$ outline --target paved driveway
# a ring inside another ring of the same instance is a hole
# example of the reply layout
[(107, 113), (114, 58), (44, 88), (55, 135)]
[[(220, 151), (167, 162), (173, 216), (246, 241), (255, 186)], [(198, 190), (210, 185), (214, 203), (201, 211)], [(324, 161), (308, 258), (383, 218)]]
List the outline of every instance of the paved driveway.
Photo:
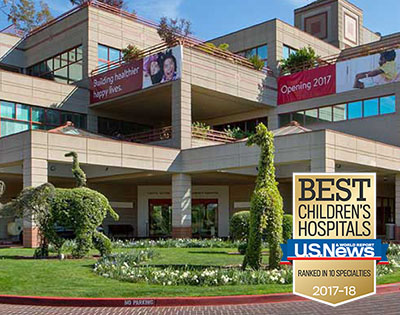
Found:
[(309, 301), (293, 302), (287, 302), (263, 304), (220, 306), (184, 307), (132, 308), (87, 308), (65, 307), (60, 308), (10, 305), (0, 304), (0, 314), (31, 315), (49, 315), (80, 314), (84, 315), (135, 314), (187, 314), (204, 315), (216, 314), (220, 315), (229, 314), (303, 314), (338, 314), (342, 315), (349, 314), (365, 315), (370, 314), (383, 314), (387, 315), (396, 314), (400, 314), (400, 293), (394, 293), (380, 294), (357, 301), (335, 308), (323, 305), (319, 303)]

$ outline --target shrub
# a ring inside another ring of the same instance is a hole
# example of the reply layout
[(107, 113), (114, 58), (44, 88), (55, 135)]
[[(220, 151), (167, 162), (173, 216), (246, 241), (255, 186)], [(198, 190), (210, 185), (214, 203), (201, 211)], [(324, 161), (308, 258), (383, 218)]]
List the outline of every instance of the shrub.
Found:
[(221, 50), (224, 51), (229, 51), (229, 44), (225, 43), (222, 43), (217, 46), (214, 44), (210, 42), (204, 44), (206, 45), (206, 46), (211, 48), (211, 50), (206, 50), (208, 51), (212, 51), (212, 49), (216, 49), (216, 48)]
[(236, 212), (232, 217), (230, 221), (230, 235), (233, 240), (238, 240), (240, 241), (247, 240), (249, 232), (250, 211), (239, 211), (241, 212)]
[(121, 58), (126, 62), (136, 60), (141, 56), (142, 52), (139, 48), (133, 45), (129, 44), (127, 47), (122, 50), (123, 57)]
[(309, 47), (305, 47), (300, 49), (294, 53), (290, 54), (288, 58), (280, 60), (281, 66), (281, 74), (291, 74), (312, 68), (318, 64), (318, 59), (320, 58), (316, 53), (313, 48)]
[(254, 69), (258, 70), (262, 70), (264, 67), (265, 66), (265, 62), (263, 60), (262, 61), (258, 55), (254, 55), (247, 59), (253, 64)]
[(236, 127), (232, 128), (228, 125), (228, 127), (224, 129), (224, 131), (229, 137), (234, 138), (238, 140), (242, 139), (247, 138), (253, 134), (252, 132), (248, 131), (242, 131), (240, 127)]
[(210, 267), (204, 268), (186, 267), (171, 267), (162, 269), (157, 267), (145, 266), (137, 266), (136, 262), (130, 263), (126, 261), (120, 261), (116, 262), (102, 259), (95, 264), (94, 272), (103, 277), (136, 283), (143, 282), (149, 284), (175, 286), (183, 285), (208, 286), (235, 285), (249, 285), (270, 284), (274, 283), (279, 284), (286, 284), (292, 282), (292, 268), (268, 271), (262, 270), (258, 271), (250, 270), (243, 271), (235, 268), (222, 268)]
[(282, 232), (283, 242), (286, 243), (287, 243), (288, 240), (292, 238), (293, 232), (293, 216), (289, 214), (285, 214), (283, 217), (282, 226)]
[(389, 264), (385, 265), (377, 265), (377, 276), (382, 276), (393, 273), (400, 268), (400, 245), (398, 244), (389, 244), (388, 250), (387, 251), (387, 255)]
[(241, 255), (245, 255), (247, 249), (247, 245), (248, 247), (247, 241), (245, 242), (243, 242), (238, 245), (238, 251)]

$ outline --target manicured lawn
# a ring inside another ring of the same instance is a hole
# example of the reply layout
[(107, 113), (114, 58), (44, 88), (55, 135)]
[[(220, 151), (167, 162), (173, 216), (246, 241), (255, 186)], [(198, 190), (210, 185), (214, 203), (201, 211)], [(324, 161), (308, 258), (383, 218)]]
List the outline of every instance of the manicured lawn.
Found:
[[(263, 294), (283, 292), (291, 292), (291, 285), (269, 285), (247, 286), (243, 285), (211, 287), (183, 286), (176, 287), (129, 283), (105, 278), (96, 275), (91, 271), (96, 259), (66, 260), (51, 260), (17, 259), (13, 256), (32, 256), (33, 250), (29, 249), (0, 249), (0, 294), (44, 296), (93, 297), (145, 297), (168, 296), (203, 296), (249, 294)], [(242, 263), (243, 255), (228, 255), (228, 252), (232, 252), (236, 249), (205, 248), (161, 248), (155, 250), (159, 255), (149, 263), (154, 264), (181, 264), (204, 265), (234, 265)], [(377, 283), (387, 283), (400, 281), (400, 270), (396, 273), (379, 279)], [(264, 261), (268, 258), (264, 256)]]

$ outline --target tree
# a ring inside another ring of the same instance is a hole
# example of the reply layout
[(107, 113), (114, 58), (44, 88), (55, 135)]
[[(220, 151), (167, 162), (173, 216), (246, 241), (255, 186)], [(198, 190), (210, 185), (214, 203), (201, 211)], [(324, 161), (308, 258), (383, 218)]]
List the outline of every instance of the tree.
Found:
[(169, 45), (173, 45), (179, 37), (186, 37), (192, 34), (191, 27), (191, 22), (185, 19), (175, 19), (164, 17), (160, 19), (159, 27), (157, 31), (159, 36), (163, 40)]
[(318, 63), (319, 57), (316, 53), (313, 48), (309, 46), (310, 47), (305, 47), (300, 49), (294, 53), (290, 54), (288, 58), (280, 60), (281, 70), (281, 74), (290, 74), (298, 72), (315, 67)]
[(258, 70), (262, 70), (264, 68), (265, 64), (265, 63), (258, 55), (254, 55), (247, 59), (253, 64), (254, 69)]
[[(106, 4), (112, 6), (116, 7), (120, 9), (122, 9), (125, 7), (125, 3), (124, 0), (98, 0), (98, 1)], [(90, 0), (70, 0), (71, 4), (74, 5), (80, 5), (89, 1)]]
[(35, 0), (3, 0), (4, 5), (1, 11), (7, 15), (9, 21), (16, 25), (17, 28), (26, 33), (46, 22), (53, 19), (48, 6), (46, 2), (40, 0), (38, 9), (35, 5)]
[(129, 44), (127, 47), (122, 50), (123, 57), (121, 58), (126, 62), (136, 60), (141, 56), (142, 52), (139, 48), (133, 45)]
[(258, 167), (258, 174), (256, 182), (256, 186), (251, 198), (250, 215), (250, 225), (248, 245), (246, 251), (243, 263), (243, 270), (248, 265), (253, 269), (257, 270), (261, 267), (262, 234), (264, 229), (266, 229), (266, 240), (269, 246), (269, 268), (274, 269), (278, 267), (281, 253), (280, 248), (282, 241), (283, 202), (277, 186), (278, 185), (275, 179), (274, 152), (273, 134), (268, 130), (264, 124), (260, 123), (256, 128), (256, 133), (250, 136), (247, 143), (250, 146), (255, 144), (259, 146), (261, 151)]

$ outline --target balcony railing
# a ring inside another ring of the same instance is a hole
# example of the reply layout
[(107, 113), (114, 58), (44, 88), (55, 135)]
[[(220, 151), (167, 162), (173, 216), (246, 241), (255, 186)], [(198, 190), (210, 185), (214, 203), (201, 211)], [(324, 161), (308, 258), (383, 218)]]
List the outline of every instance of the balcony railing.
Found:
[[(172, 139), (172, 126), (162, 128), (136, 133), (129, 135), (120, 136), (116, 137), (117, 139), (131, 142), (140, 143), (144, 143), (159, 142), (168, 140)], [(192, 138), (194, 139), (212, 142), (223, 143), (232, 143), (236, 141), (236, 139), (230, 136), (225, 132), (209, 129), (196, 127), (192, 127)]]

